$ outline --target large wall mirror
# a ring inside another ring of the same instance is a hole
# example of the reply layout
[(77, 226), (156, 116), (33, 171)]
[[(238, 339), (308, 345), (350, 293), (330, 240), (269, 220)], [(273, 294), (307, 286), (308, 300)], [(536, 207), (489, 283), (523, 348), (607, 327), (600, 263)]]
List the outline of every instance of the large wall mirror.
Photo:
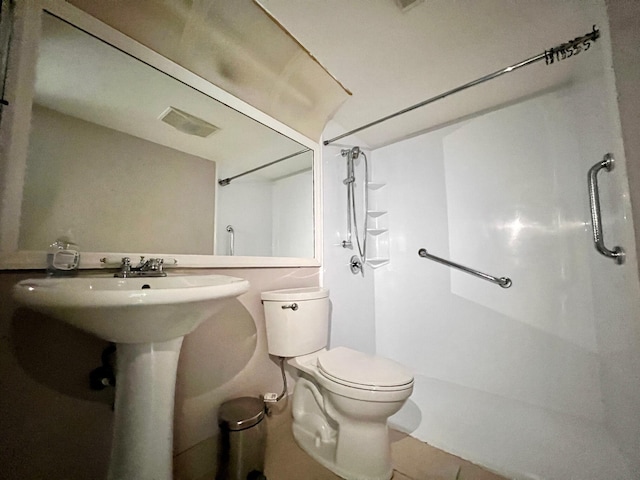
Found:
[[(12, 212), (16, 231), (12, 241), (3, 240), (2, 259), (21, 258), (28, 268), (55, 239), (69, 239), (79, 246), (85, 267), (97, 267), (99, 259), (123, 253), (173, 256), (184, 266), (235, 266), (316, 265), (314, 207), (319, 199), (314, 189), (316, 144), (176, 65), (78, 11), (65, 7), (64, 12), (41, 12), (38, 31), (21, 48), (31, 48), (34, 61), (32, 101), (28, 111), (29, 131), (22, 160), (5, 156), (5, 160), (23, 164), (21, 169), (14, 167), (4, 170), (22, 176), (23, 189), (14, 195)], [(4, 261), (4, 268), (20, 266), (13, 261)], [(67, 10), (74, 13), (72, 19), (62, 18)], [(109, 38), (99, 38), (106, 32)]]

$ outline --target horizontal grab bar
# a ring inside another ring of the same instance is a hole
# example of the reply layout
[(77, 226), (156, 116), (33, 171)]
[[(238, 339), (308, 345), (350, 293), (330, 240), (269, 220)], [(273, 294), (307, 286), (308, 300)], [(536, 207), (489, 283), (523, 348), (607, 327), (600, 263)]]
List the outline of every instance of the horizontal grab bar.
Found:
[(507, 288), (511, 287), (512, 283), (511, 279), (507, 277), (495, 277), (456, 263), (439, 257), (428, 253), (426, 249), (422, 248), (417, 252), (420, 257), (429, 259), (434, 261), (463, 271), (470, 274), (481, 278), (496, 284), (503, 288)]

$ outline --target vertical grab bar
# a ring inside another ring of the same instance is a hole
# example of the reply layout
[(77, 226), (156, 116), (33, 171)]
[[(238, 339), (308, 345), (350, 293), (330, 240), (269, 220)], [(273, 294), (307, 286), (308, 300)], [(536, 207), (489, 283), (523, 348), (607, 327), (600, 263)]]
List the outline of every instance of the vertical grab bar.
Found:
[(593, 236), (595, 246), (598, 252), (609, 258), (613, 258), (616, 264), (623, 265), (625, 258), (625, 252), (621, 247), (617, 246), (610, 250), (604, 245), (603, 233), (601, 222), (601, 216), (597, 175), (600, 170), (604, 169), (608, 172), (614, 169), (614, 157), (610, 152), (604, 155), (603, 160), (597, 163), (589, 169), (588, 176), (588, 184)]
[(234, 233), (235, 233), (233, 228), (232, 225), (227, 225), (226, 230), (229, 234), (229, 254), (230, 256), (234, 256), (234, 249), (235, 237)]

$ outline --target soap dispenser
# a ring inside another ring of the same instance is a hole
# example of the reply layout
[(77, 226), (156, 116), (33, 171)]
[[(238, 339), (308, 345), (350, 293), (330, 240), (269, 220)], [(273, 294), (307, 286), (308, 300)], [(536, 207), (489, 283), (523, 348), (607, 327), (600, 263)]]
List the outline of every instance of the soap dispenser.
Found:
[(80, 255), (77, 245), (64, 239), (58, 239), (50, 245), (47, 254), (47, 274), (51, 276), (71, 276), (77, 274), (80, 259)]

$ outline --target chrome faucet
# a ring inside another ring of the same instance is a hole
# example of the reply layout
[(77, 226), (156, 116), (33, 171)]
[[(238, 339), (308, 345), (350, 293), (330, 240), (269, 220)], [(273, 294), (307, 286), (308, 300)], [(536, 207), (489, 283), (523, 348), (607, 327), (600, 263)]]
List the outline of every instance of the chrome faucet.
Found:
[(160, 258), (150, 258), (145, 261), (143, 256), (141, 256), (139, 264), (135, 266), (131, 266), (131, 261), (129, 257), (123, 257), (121, 263), (119, 272), (114, 274), (114, 277), (122, 278), (135, 277), (163, 277), (168, 275), (163, 271), (164, 259)]

